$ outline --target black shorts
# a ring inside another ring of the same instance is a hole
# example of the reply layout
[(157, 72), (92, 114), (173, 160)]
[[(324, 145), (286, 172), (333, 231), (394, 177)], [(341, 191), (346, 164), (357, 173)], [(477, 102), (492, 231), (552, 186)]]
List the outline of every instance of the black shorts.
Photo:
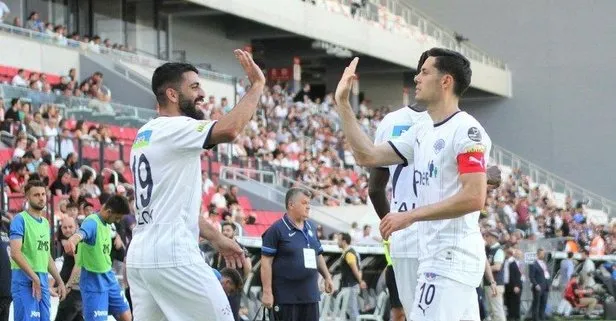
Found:
[(393, 266), (390, 265), (386, 267), (386, 276), (385, 274), (387, 289), (388, 287), (390, 304), (392, 308), (402, 308), (402, 304), (400, 301), (396, 283), (394, 271)]
[(318, 301), (317, 303), (295, 304), (275, 304), (273, 309), (273, 318), (270, 317), (270, 320), (281, 321), (319, 321), (319, 306)]

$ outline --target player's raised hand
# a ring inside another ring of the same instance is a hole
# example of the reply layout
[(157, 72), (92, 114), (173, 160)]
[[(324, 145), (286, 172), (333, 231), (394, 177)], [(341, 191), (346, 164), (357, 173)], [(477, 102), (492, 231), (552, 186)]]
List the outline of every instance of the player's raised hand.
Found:
[(348, 67), (346, 67), (340, 80), (337, 86), (335, 93), (335, 102), (337, 106), (350, 106), (349, 97), (351, 89), (352, 89), (353, 83), (356, 78), (356, 68), (359, 61), (359, 57), (355, 57), (351, 62)]
[(216, 250), (220, 253), (225, 260), (226, 266), (233, 269), (236, 268), (241, 268), (245, 259), (244, 251), (242, 249), (234, 240), (225, 237), (221, 237), (216, 240), (211, 242)]
[(233, 52), (240, 63), (248, 79), (252, 85), (265, 85), (265, 77), (261, 69), (254, 61), (249, 53), (239, 49), (237, 49)]
[(389, 213), (380, 221), (380, 231), (383, 238), (384, 239), (388, 240), (392, 233), (399, 230), (403, 229), (411, 225), (412, 222), (408, 219), (412, 216), (400, 213)]

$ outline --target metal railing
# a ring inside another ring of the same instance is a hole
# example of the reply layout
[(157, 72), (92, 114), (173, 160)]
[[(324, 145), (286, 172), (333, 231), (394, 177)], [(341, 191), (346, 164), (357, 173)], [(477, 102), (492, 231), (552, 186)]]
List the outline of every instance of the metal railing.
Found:
[(616, 202), (613, 201), (590, 191), (555, 174), (550, 172), (502, 147), (493, 144), (491, 152), (491, 159), (495, 161), (498, 165), (503, 165), (519, 169), (525, 174), (529, 176), (533, 183), (544, 184), (551, 188), (552, 192), (562, 193), (576, 200), (583, 201), (588, 201), (587, 206), (594, 209), (601, 210), (608, 214), (611, 214), (611, 210), (616, 208)]
[[(224, 179), (231, 179), (236, 180), (239, 178), (254, 181), (276, 187), (279, 187), (286, 190), (291, 187), (300, 187), (310, 191), (313, 195), (313, 201), (316, 201), (320, 205), (325, 205), (328, 199), (333, 199), (339, 201), (341, 205), (346, 205), (345, 201), (337, 198), (322, 191), (312, 188), (301, 182), (291, 179), (280, 173), (268, 171), (245, 168), (230, 167), (226, 166), (221, 166), (220, 171), (219, 178)], [(276, 192), (283, 196), (284, 199), (285, 192), (278, 188), (274, 188)]]
[[(104, 54), (113, 59), (136, 64), (152, 68), (155, 68), (167, 62), (163, 60), (136, 54), (129, 52), (104, 47), (103, 45), (95, 45), (52, 35), (10, 25), (0, 23), (0, 32), (4, 32), (19, 36), (25, 37), (44, 43), (70, 48), (84, 52), (91, 52)], [(233, 76), (205, 69), (197, 68), (201, 76), (205, 78), (230, 82), (235, 83), (235, 79)]]
[(89, 120), (98, 116), (102, 117), (109, 116), (106, 122), (120, 125), (124, 125), (131, 119), (139, 123), (144, 123), (158, 116), (156, 110), (109, 102), (105, 102), (95, 99), (60, 95), (53, 93), (46, 93), (19, 86), (14, 86), (6, 84), (0, 84), (0, 96), (6, 100), (5, 105), (8, 109), (8, 101), (13, 98), (19, 98), (23, 101), (31, 103), (34, 111), (38, 110), (42, 104), (53, 104), (58, 106), (65, 116), (76, 115), (82, 114), (81, 118), (77, 115), (77, 119), (87, 118)]
[[(459, 42), (456, 38), (455, 32), (439, 24), (417, 9), (406, 3), (404, 3), (399, 0), (369, 0), (364, 7), (359, 10), (354, 19), (371, 21), (379, 23), (381, 27), (387, 30), (410, 34), (417, 32), (424, 36), (432, 37), (436, 41), (446, 48), (460, 52), (468, 58), (477, 61), (506, 70), (508, 69), (506, 64), (501, 60), (490, 55), (476, 46), (467, 42)], [(351, 0), (333, 0), (340, 4), (349, 7), (351, 6)]]

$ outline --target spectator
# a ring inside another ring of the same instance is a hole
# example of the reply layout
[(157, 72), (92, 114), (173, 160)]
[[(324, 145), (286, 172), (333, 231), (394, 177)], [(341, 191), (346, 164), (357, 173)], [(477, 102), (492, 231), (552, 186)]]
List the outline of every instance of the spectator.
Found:
[[(496, 295), (487, 295), (485, 296), (489, 309), (492, 321), (504, 321), (506, 320), (504, 308), (504, 272), (503, 265), (505, 261), (505, 254), (501, 246), (498, 241), (500, 236), (498, 231), (492, 230), (484, 235), (486, 243), (486, 255), (495, 283), (496, 281), (497, 291)], [(490, 286), (486, 286), (484, 290), (486, 294), (491, 292)], [(490, 284), (489, 282), (485, 282), (485, 284)]]
[(214, 205), (216, 209), (222, 209), (227, 207), (227, 202), (225, 197), (224, 197), (226, 189), (223, 185), (219, 185), (217, 189), (217, 191), (212, 197), (210, 204)]
[(12, 122), (20, 121), (19, 114), (21, 110), (21, 103), (19, 99), (14, 97), (11, 101), (10, 106), (11, 106), (4, 114), (4, 120), (7, 121), (11, 120)]
[(11, 164), (11, 171), (5, 178), (5, 182), (13, 193), (24, 193), (24, 188), (29, 176), (27, 168), (25, 164), (21, 162), (15, 162)]
[(231, 185), (228, 192), (224, 194), (224, 197), (226, 201), (226, 206), (230, 207), (235, 204), (239, 204), (238, 197), (238, 187), (234, 185)]
[(93, 198), (99, 198), (101, 194), (100, 188), (94, 183), (96, 177), (96, 173), (89, 170), (83, 172), (80, 182), (80, 189), (85, 192), (86, 197)]
[(521, 295), (525, 278), (524, 271), (523, 252), (517, 249), (512, 249), (512, 255), (511, 259), (507, 260), (508, 266), (505, 278), (506, 283), (505, 290), (505, 299), (507, 310), (509, 320), (520, 320)]
[(71, 175), (69, 170), (65, 168), (61, 168), (58, 173), (56, 180), (51, 184), (50, 188), (53, 194), (57, 196), (68, 195), (72, 189), (70, 184), (71, 180)]
[[(564, 290), (567, 288), (570, 280), (573, 277), (574, 271), (573, 253), (569, 252), (567, 255), (567, 259), (561, 261), (560, 266), (560, 281), (559, 287)], [(557, 311), (562, 315), (567, 305), (567, 301), (564, 296), (559, 305)]]
[[(7, 15), (11, 12), (10, 11), (7, 5), (2, 1), (0, 1), (0, 24), (2, 24), (4, 19), (5, 18), (9, 16)], [(1, 320), (2, 320), (1, 316), (0, 319)]]
[(591, 314), (598, 302), (597, 298), (592, 297), (588, 297), (594, 292), (590, 289), (585, 289), (581, 287), (578, 281), (578, 276), (573, 275), (567, 285), (564, 292), (564, 298), (569, 305), (567, 310), (564, 314), (565, 318), (570, 316), (570, 310), (571, 306), (573, 306), (586, 309), (585, 314), (585, 319), (593, 319), (593, 316)]
[[(19, 69), (16, 75), (12, 78), (11, 85), (15, 86), (28, 87), (28, 83), (26, 80), (25, 72), (24, 69)], [(0, 6), (1, 7), (1, 3)], [(1, 12), (1, 8), (0, 9)]]

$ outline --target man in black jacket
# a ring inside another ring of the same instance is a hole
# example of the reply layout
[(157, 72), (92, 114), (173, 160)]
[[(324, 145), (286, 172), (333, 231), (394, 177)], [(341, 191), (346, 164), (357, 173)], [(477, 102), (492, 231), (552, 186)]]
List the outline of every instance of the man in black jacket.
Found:
[(511, 259), (506, 261), (508, 265), (508, 281), (505, 287), (505, 298), (508, 314), (508, 320), (520, 320), (520, 310), (522, 289), (524, 277), (523, 272), (522, 252), (517, 249), (512, 249), (512, 255)]
[(532, 311), (533, 321), (544, 320), (546, 319), (545, 312), (549, 290), (549, 286), (550, 274), (545, 259), (545, 251), (541, 248), (537, 250), (536, 261), (530, 265), (529, 272), (529, 278), (531, 283), (533, 299), (532, 302)]

